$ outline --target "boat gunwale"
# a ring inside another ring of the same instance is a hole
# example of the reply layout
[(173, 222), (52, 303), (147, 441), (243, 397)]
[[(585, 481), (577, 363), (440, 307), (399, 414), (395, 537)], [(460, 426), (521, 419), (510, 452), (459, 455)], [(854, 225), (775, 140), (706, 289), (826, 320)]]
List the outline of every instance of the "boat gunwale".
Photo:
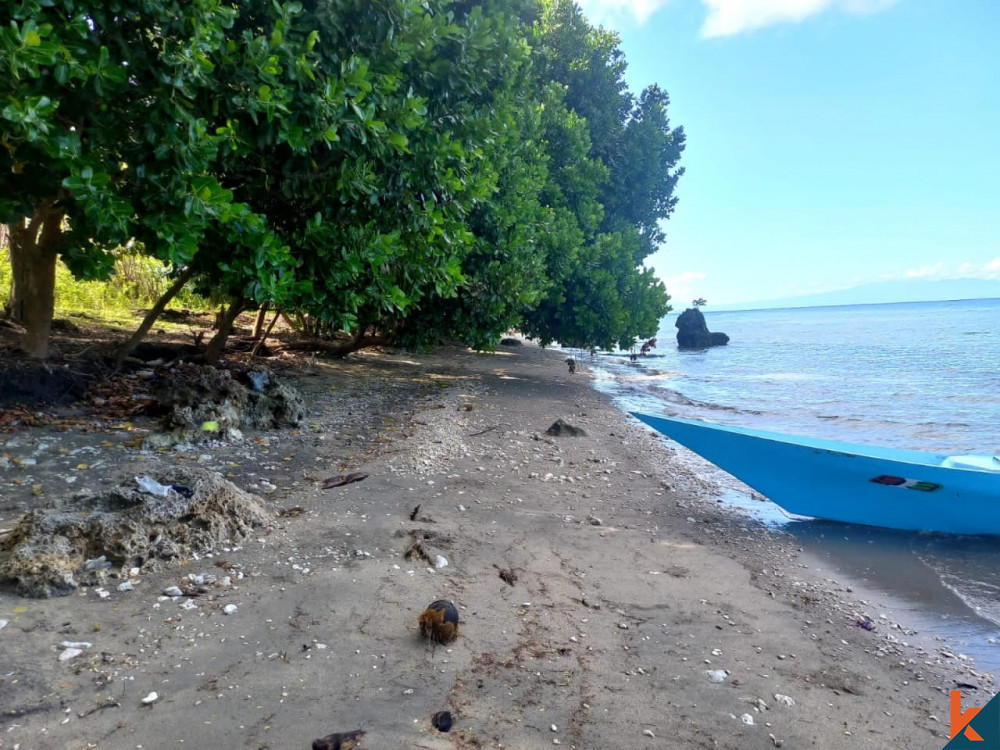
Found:
[(708, 431), (717, 431), (807, 449), (823, 451), (851, 457), (859, 457), (911, 466), (938, 469), (945, 471), (992, 475), (1000, 475), (1000, 462), (997, 469), (945, 465), (945, 461), (959, 457), (996, 458), (990, 454), (949, 454), (879, 446), (870, 444), (846, 442), (770, 431), (679, 417), (659, 417), (639, 412), (629, 413), (654, 430), (683, 446), (683, 442), (656, 428), (649, 420), (678, 423)]

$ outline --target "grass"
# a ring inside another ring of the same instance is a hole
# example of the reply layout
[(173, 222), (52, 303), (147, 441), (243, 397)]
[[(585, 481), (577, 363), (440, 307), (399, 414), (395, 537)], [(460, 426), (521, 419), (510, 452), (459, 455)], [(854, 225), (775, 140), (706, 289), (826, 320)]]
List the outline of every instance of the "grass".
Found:
[[(123, 249), (117, 252), (114, 275), (108, 281), (78, 281), (61, 261), (56, 264), (55, 318), (97, 320), (110, 326), (133, 329), (146, 309), (152, 306), (171, 283), (168, 267), (156, 260)], [(203, 311), (210, 309), (210, 302), (205, 298), (183, 289), (171, 302), (167, 309), (184, 309)], [(7, 253), (0, 253), (0, 308), (4, 305), (9, 297), (12, 275), (11, 265)], [(157, 322), (157, 327), (170, 328), (170, 324), (162, 320)]]

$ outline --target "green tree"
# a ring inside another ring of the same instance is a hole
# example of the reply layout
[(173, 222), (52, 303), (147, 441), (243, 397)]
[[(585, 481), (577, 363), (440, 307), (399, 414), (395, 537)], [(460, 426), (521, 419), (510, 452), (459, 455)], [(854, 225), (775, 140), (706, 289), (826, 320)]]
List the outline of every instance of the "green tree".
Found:
[(271, 288), (277, 279), (271, 270), (288, 253), (259, 216), (237, 202), (212, 173), (220, 150), (234, 147), (234, 134), (209, 129), (205, 113), (195, 105), (201, 92), (216, 89), (219, 62), (237, 60), (249, 94), (242, 105), (266, 117), (275, 114), (268, 79), (276, 76), (267, 47), (256, 38), (228, 38), (238, 10), (215, 0), (180, 4), (166, 0), (148, 0), (135, 4), (86, 3), (75, 0), (24, 0), (4, 4), (0, 12), (0, 78), (6, 105), (0, 113), (0, 218), (11, 225), (11, 255), (14, 278), (9, 312), (28, 329), (21, 347), (33, 356), (46, 357), (53, 305), (54, 271), (58, 254), (81, 279), (107, 277), (113, 266), (113, 256), (105, 250), (135, 237), (152, 254), (180, 267), (191, 263), (209, 235), (255, 257), (258, 269), (268, 269), (254, 283)]
[(359, 0), (336, 0), (319, 8), (313, 18), (323, 40), (316, 72), (354, 97), (342, 109), (343, 122), (335, 142), (300, 155), (273, 151), (259, 178), (238, 179), (237, 194), (267, 215), (284, 217), (280, 226), (297, 259), (298, 294), (290, 302), (313, 332), (327, 335), (346, 334), (335, 347), (343, 352), (385, 340), (426, 344), (464, 328), (469, 338), (485, 340), (514, 320), (510, 312), (533, 300), (531, 289), (518, 281), (529, 277), (531, 221), (517, 228), (511, 212), (532, 211), (532, 166), (518, 150), (516, 113), (529, 54), (515, 2), (464, 3), (411, 0), (375, 3)]
[[(625, 61), (616, 34), (591, 27), (578, 7), (568, 0), (548, 0), (537, 39), (536, 58), (542, 75), (563, 85), (567, 117), (553, 120), (547, 139), (551, 182), (547, 195), (550, 204), (568, 210), (564, 223), (575, 231), (548, 255), (549, 290), (541, 304), (525, 316), (525, 329), (543, 342), (555, 341), (574, 346), (631, 346), (636, 338), (654, 335), (660, 318), (670, 309), (665, 288), (641, 262), (665, 239), (660, 223), (669, 217), (676, 202), (673, 193), (682, 171), (676, 166), (684, 146), (683, 130), (669, 128), (667, 94), (654, 85), (635, 100), (624, 81)], [(570, 125), (577, 129), (573, 139), (564, 137)]]

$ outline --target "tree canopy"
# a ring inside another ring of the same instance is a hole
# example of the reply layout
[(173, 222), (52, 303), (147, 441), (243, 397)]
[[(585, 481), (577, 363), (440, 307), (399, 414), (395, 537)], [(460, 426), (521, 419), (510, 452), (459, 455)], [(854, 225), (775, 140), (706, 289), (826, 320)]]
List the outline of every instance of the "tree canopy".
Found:
[(516, 326), (545, 343), (608, 348), (651, 335), (669, 307), (665, 287), (642, 262), (664, 241), (662, 222), (673, 212), (684, 133), (668, 124), (668, 95), (656, 85), (634, 96), (624, 82), (625, 59), (614, 33), (591, 26), (570, 0), (274, 0), (95, 2), (84, 0), (14, 0), (0, 9), (0, 77), (5, 103), (0, 116), (0, 221), (10, 225), (13, 284), (7, 312), (26, 326), (25, 351), (46, 356), (57, 256), (80, 278), (105, 278), (114, 270), (110, 249), (128, 242), (174, 267), (181, 283), (193, 276), (231, 296), (233, 310), (269, 302), (293, 314), (315, 335), (336, 338), (345, 352), (381, 340), (421, 346), (450, 338), (488, 349), (504, 331)]

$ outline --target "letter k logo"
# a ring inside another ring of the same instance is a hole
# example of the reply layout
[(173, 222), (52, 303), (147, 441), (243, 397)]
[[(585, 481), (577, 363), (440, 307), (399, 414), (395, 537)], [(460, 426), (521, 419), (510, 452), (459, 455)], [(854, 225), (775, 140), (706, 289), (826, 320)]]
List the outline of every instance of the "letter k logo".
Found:
[(970, 708), (963, 712), (961, 705), (961, 692), (958, 690), (952, 690), (950, 694), (950, 715), (951, 737), (953, 738), (964, 729), (964, 733), (966, 738), (971, 741), (984, 741), (982, 737), (971, 727), (967, 725), (982, 709), (978, 707)]

